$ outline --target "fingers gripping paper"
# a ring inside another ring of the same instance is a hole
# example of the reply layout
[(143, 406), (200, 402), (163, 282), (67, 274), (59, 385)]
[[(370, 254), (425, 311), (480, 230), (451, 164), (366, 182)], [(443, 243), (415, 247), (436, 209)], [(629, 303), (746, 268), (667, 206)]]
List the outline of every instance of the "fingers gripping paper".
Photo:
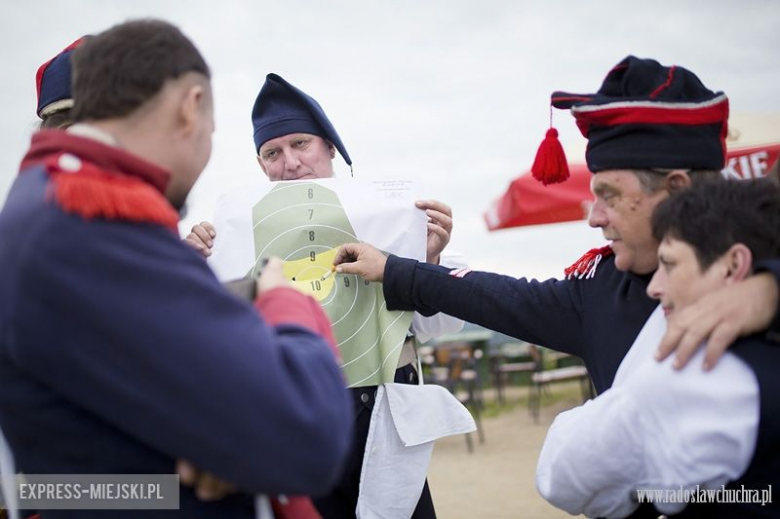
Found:
[(425, 215), (414, 207), (415, 193), (411, 182), (392, 181), (380, 182), (329, 179), (303, 182), (280, 182), (258, 187), (251, 196), (245, 190), (224, 196), (215, 215), (217, 237), (211, 263), (221, 278), (255, 273), (263, 257), (278, 256), (284, 261), (284, 274), (296, 288), (315, 297), (329, 316), (342, 355), (343, 369), (349, 385), (355, 387), (392, 382), (401, 349), (412, 319), (412, 312), (387, 311), (381, 284), (367, 282), (354, 275), (335, 274), (323, 279), (342, 243), (363, 241), (375, 244), (384, 251), (423, 259), (426, 232)]

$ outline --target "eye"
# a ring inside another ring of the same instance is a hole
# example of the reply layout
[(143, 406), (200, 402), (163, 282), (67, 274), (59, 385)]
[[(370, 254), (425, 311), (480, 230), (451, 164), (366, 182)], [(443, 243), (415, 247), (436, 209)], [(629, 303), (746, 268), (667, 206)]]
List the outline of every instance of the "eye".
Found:
[(270, 150), (268, 150), (264, 152), (263, 153), (263, 158), (266, 160), (272, 160), (277, 157), (278, 153), (278, 150), (274, 149)]
[(615, 199), (615, 194), (612, 192), (604, 192), (599, 194), (598, 195), (599, 200), (600, 199), (610, 207), (614, 207)]
[(309, 143), (309, 139), (298, 139), (293, 142), (293, 147), (296, 148), (303, 148)]

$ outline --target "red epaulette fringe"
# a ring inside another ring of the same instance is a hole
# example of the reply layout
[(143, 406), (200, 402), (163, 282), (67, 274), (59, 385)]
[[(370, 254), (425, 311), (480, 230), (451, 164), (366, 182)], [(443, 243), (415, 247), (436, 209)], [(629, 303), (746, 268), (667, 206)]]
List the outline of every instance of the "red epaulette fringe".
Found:
[(594, 277), (598, 265), (602, 258), (606, 257), (614, 253), (612, 248), (608, 245), (603, 247), (591, 249), (570, 266), (564, 269), (565, 279), (586, 279)]
[(137, 178), (106, 172), (93, 165), (70, 156), (77, 161), (78, 169), (62, 168), (60, 156), (45, 160), (51, 180), (54, 198), (63, 210), (72, 214), (77, 214), (87, 219), (103, 218), (109, 220), (118, 220), (163, 225), (177, 231), (178, 214), (163, 195), (151, 185)]

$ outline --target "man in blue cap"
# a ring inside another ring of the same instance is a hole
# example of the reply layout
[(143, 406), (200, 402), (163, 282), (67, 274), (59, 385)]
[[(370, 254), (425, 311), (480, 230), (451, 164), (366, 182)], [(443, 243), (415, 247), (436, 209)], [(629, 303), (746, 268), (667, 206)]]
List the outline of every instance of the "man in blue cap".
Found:
[[(271, 181), (316, 178), (329, 178), (334, 176), (333, 161), (337, 150), (351, 169), (352, 161), (341, 139), (319, 103), (314, 99), (276, 74), (267, 74), (266, 80), (257, 97), (252, 113), (255, 149), (259, 165)], [(417, 207), (425, 211), (428, 217), (427, 263), (439, 264), (441, 252), (449, 242), (452, 229), (452, 212), (450, 207), (441, 202), (433, 200), (417, 201)], [(206, 256), (210, 256), (216, 231), (209, 222), (203, 222), (193, 227), (186, 239)]]
[[(594, 177), (590, 185), (595, 197), (588, 224), (601, 229), (612, 245), (596, 251), (572, 268), (570, 279), (541, 282), (480, 272), (452, 275), (449, 269), (382, 254), (368, 244), (346, 244), (337, 257), (338, 271), (382, 282), (388, 309), (416, 310), (421, 313), (444, 312), (521, 339), (582, 357), (599, 394), (611, 386), (619, 365), (657, 304), (645, 291), (656, 267), (658, 242), (651, 232), (650, 217), (655, 206), (671, 194), (702, 180), (721, 178), (719, 172), (724, 164), (728, 111), (726, 95), (709, 91), (693, 73), (679, 66), (666, 67), (653, 60), (629, 56), (614, 67), (596, 94), (553, 93), (552, 100), (554, 107), (570, 108), (583, 135), (589, 140), (586, 159)], [(707, 297), (708, 313), (689, 330), (696, 346), (709, 335), (711, 349), (725, 348), (736, 337), (767, 329), (777, 311), (778, 289), (775, 277), (780, 278), (780, 260), (758, 264), (757, 271), (771, 270), (731, 287), (726, 287)]]
[[(333, 160), (337, 151), (351, 169), (352, 161), (340, 137), (319, 103), (313, 98), (278, 75), (267, 74), (266, 80), (257, 97), (252, 113), (255, 149), (260, 167), (271, 181), (334, 177)], [(336, 488), (328, 495), (314, 500), (319, 512), (326, 518), (342, 519), (355, 517), (367, 436), (375, 400), (376, 385), (351, 389), (356, 413), (352, 452), (342, 479)], [(446, 264), (452, 268), (466, 267), (459, 255), (443, 253), (452, 229), (452, 211), (446, 204), (433, 200), (426, 200), (415, 203), (417, 207), (425, 211), (428, 217), (427, 262), (435, 264)], [(415, 313), (412, 329), (422, 343), (438, 335), (460, 331), (463, 321), (441, 314), (425, 318)], [(409, 338), (403, 348), (395, 377), (397, 383), (418, 384), (418, 375), (413, 362), (416, 358), (413, 338)], [(185, 239), (208, 258), (217, 231), (209, 222), (200, 222)], [(428, 519), (436, 516), (428, 485), (426, 480), (412, 517), (418, 519)]]
[(352, 162), (343, 143), (335, 129), (317, 101), (276, 74), (269, 74), (256, 100), (252, 113), (252, 118), (254, 129), (254, 139), (258, 162), (261, 168), (271, 181), (313, 178), (327, 178), (333, 176), (332, 160), (337, 149), (351, 169)]

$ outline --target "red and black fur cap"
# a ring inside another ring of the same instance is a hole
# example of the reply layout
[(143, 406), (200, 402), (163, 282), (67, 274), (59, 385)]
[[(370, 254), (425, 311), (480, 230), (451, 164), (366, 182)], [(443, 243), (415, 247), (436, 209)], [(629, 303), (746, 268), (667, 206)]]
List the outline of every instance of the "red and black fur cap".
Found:
[(629, 56), (609, 71), (600, 88), (595, 94), (574, 94), (554, 91), (550, 99), (555, 108), (570, 109), (582, 134), (588, 139), (586, 158), (589, 169), (593, 172), (615, 169), (722, 169), (725, 163), (729, 107), (728, 99), (724, 93), (710, 91), (692, 71), (679, 66), (666, 67), (654, 60)]

